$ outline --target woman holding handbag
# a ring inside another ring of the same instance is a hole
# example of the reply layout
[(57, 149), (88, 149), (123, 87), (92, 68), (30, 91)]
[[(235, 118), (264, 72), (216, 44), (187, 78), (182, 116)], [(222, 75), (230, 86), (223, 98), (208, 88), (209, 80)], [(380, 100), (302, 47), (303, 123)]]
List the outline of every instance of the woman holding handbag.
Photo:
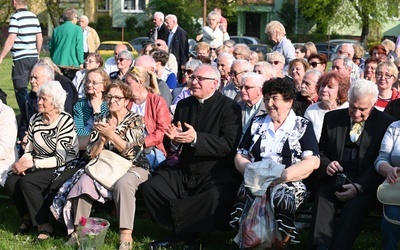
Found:
[[(389, 187), (393, 185), (393, 188), (399, 185), (398, 175), (400, 171), (400, 121), (394, 121), (388, 128), (382, 140), (379, 155), (375, 162), (375, 167), (379, 174), (387, 178), (385, 182), (389, 183)], [(386, 250), (394, 250), (398, 249), (400, 238), (400, 204), (394, 206), (395, 201), (389, 201), (390, 204), (383, 204), (383, 211), (384, 215), (382, 219), (381, 225), (383, 249)]]
[[(67, 227), (70, 234), (70, 238), (66, 244), (71, 245), (78, 243), (78, 236), (75, 230), (79, 224), (80, 217), (90, 217), (91, 208), (94, 201), (104, 202), (113, 199), (115, 203), (119, 221), (120, 235), (119, 250), (132, 249), (132, 231), (134, 223), (135, 205), (135, 194), (139, 185), (150, 177), (148, 160), (145, 155), (141, 153), (144, 142), (143, 123), (143, 118), (138, 114), (128, 111), (126, 106), (132, 95), (131, 89), (124, 83), (118, 80), (109, 84), (106, 88), (104, 95), (109, 111), (95, 121), (90, 137), (90, 140), (87, 151), (89, 156), (93, 159), (91, 162), (101, 162), (101, 153), (105, 150), (114, 152), (114, 162), (121, 161), (125, 159), (130, 161), (131, 165), (127, 171), (110, 187), (103, 185), (104, 180), (94, 177), (88, 170), (88, 165), (85, 170), (86, 174), (79, 170), (72, 181), (73, 185), (67, 197), (67, 202), (64, 208), (64, 214), (70, 212), (67, 207), (72, 204), (73, 217), (64, 216), (64, 218), (72, 218), (73, 221), (66, 220)], [(118, 163), (113, 164), (119, 167)]]

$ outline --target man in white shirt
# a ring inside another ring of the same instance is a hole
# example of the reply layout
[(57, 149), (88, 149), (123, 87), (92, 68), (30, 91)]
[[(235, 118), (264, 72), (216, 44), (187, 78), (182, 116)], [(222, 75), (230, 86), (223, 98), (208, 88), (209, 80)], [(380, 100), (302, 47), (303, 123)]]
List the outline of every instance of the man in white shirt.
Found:
[(123, 44), (117, 44), (114, 50), (114, 56), (107, 59), (104, 65), (104, 70), (109, 74), (113, 72), (118, 71), (116, 60), (119, 52), (120, 52), (123, 50), (127, 50), (127, 46)]

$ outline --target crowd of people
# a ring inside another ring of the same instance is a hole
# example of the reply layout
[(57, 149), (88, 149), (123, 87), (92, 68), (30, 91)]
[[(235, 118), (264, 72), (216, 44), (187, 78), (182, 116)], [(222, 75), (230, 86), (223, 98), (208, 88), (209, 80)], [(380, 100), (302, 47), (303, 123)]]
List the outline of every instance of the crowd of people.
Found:
[[(265, 55), (250, 50), (248, 46), (229, 40), (226, 20), (216, 8), (207, 15), (207, 24), (197, 38), (196, 56), (190, 56), (187, 35), (175, 15), (156, 12), (153, 17), (154, 27), (148, 34), (155, 42), (144, 46), (139, 57), (135, 59), (123, 44), (115, 45), (114, 56), (104, 61), (93, 49), (100, 43), (97, 34), (89, 25), (87, 16), (78, 17), (76, 9), (64, 10), (64, 23), (55, 29), (50, 49), (50, 58), (39, 58), (42, 39), (36, 16), (26, 10), (26, 0), (14, 0), (15, 13), (11, 19), (8, 38), (0, 57), (0, 64), (10, 48), (13, 54), (13, 79), (21, 117), (18, 125), (11, 108), (0, 100), (0, 182), (16, 205), (21, 222), (16, 234), (27, 234), (34, 228), (38, 229), (37, 241), (44, 241), (53, 236), (55, 228), (50, 222), (50, 215), (65, 224), (68, 232), (67, 245), (79, 245), (78, 225), (81, 217), (89, 217), (94, 202), (114, 201), (119, 224), (119, 250), (132, 249), (136, 194), (140, 190), (149, 215), (156, 224), (171, 231), (169, 238), (151, 241), (149, 249), (175, 248), (182, 245), (186, 249), (200, 249), (203, 245), (198, 233), (234, 229), (242, 231), (244, 211), (261, 195), (272, 209), (280, 240), (279, 248), (286, 248), (299, 241), (295, 220), (296, 211), (303, 202), (313, 202), (312, 222), (309, 231), (311, 249), (351, 249), (362, 227), (363, 220), (377, 204), (376, 190), (385, 177), (393, 184), (398, 178), (397, 136), (400, 125), (399, 99), (400, 40), (395, 46), (386, 40), (370, 49), (368, 58), (358, 45), (343, 43), (329, 70), (327, 57), (317, 51), (312, 41), (296, 48), (286, 36), (285, 28), (278, 20), (266, 24), (265, 32), (275, 45), (272, 52)], [(100, 158), (103, 151), (111, 151), (132, 163), (129, 169), (110, 188), (90, 173), (85, 166)], [(396, 249), (400, 239), (399, 226), (382, 218), (383, 249)], [(20, 40), (18, 27), (23, 16), (32, 23), (29, 43)], [(385, 215), (399, 222), (399, 206), (384, 205)], [(60, 68), (68, 66), (81, 67), (72, 80), (62, 75)], [(21, 73), (30, 77), (31, 91), (27, 93), (26, 83), (14, 76)], [(254, 173), (265, 181), (255, 192), (259, 179), (249, 173), (256, 164), (263, 166)], [(347, 177), (343, 183), (336, 184), (343, 173)], [(81, 28), (75, 25), (79, 21)]]

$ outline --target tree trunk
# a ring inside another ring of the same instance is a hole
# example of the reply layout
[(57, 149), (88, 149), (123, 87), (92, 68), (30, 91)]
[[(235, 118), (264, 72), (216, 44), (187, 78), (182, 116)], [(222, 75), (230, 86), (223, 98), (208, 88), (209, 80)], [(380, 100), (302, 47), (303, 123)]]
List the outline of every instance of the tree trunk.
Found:
[(361, 34), (360, 41), (361, 42), (365, 44), (366, 44), (366, 40), (368, 36), (369, 32), (369, 20), (367, 19), (368, 20), (364, 20), (362, 24), (362, 30)]

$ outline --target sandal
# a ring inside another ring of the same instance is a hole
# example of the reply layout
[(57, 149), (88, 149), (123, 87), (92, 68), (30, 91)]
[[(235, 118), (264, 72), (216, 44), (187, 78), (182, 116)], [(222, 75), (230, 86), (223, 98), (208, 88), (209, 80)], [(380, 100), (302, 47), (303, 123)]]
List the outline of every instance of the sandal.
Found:
[(33, 226), (32, 227), (32, 222), (28, 220), (25, 220), (20, 226), (18, 230), (13, 234), (16, 235), (23, 235), (27, 234), (32, 230)]
[[(44, 241), (48, 239), (54, 235), (54, 232), (50, 232), (46, 230), (43, 229), (39, 231), (39, 234), (35, 240), (36, 243), (39, 243)], [(40, 237), (42, 235), (45, 237)]]

